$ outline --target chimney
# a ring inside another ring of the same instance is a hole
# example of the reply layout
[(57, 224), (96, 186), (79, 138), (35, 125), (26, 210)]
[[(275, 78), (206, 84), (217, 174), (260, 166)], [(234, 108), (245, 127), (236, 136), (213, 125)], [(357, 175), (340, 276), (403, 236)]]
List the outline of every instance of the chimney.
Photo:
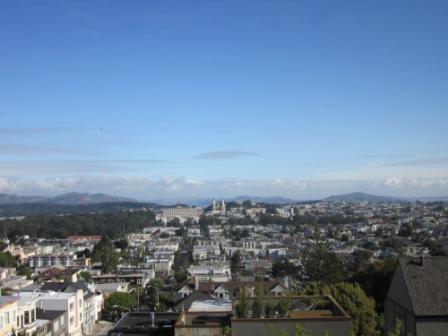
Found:
[(195, 277), (195, 290), (198, 291), (199, 289), (199, 278), (197, 277)]

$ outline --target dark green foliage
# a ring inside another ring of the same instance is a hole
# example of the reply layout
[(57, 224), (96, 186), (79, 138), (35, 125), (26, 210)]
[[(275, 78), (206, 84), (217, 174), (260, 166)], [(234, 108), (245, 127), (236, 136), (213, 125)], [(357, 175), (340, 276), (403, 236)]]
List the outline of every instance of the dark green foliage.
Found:
[(137, 297), (133, 293), (117, 292), (111, 294), (105, 301), (104, 307), (106, 311), (121, 311), (132, 310), (137, 307)]
[(265, 317), (270, 318), (275, 316), (276, 306), (273, 302), (269, 301), (266, 301), (264, 307)]
[(175, 272), (174, 276), (177, 282), (182, 282), (186, 281), (187, 277), (187, 271), (182, 269)]
[(321, 225), (325, 225), (330, 224), (336, 226), (340, 225), (345, 224), (355, 223), (364, 221), (365, 219), (361, 217), (347, 216), (345, 216), (341, 214), (334, 214), (336, 215), (324, 216), (320, 216), (318, 220), (318, 224)]
[(350, 277), (349, 281), (358, 283), (368, 296), (370, 296), (374, 298), (377, 304), (377, 311), (382, 312), (383, 310), (383, 303), (385, 298), (392, 278), (396, 263), (395, 259), (390, 258), (382, 261), (378, 261), (369, 264), (359, 269)]
[(264, 300), (263, 285), (259, 280), (255, 285), (255, 296), (252, 305), (252, 317), (255, 318), (260, 318), (263, 312), (263, 304)]
[(357, 336), (380, 336), (382, 332), (382, 328), (380, 318), (375, 308), (375, 302), (372, 298), (368, 297), (359, 285), (360, 284), (342, 283), (327, 285), (312, 283), (304, 290), (303, 294), (308, 295), (316, 295), (329, 294), (353, 317), (352, 328), (352, 335)]
[(231, 258), (231, 270), (232, 276), (238, 274), (240, 274), (239, 273), (241, 269), (241, 258), (239, 253), (237, 250), (236, 254), (235, 252)]
[(117, 252), (115, 247), (111, 240), (105, 236), (103, 236), (100, 242), (99, 242), (94, 246), (92, 254), (95, 262), (102, 262), (102, 273), (110, 273), (115, 269), (119, 262), (119, 253)]
[(0, 267), (16, 267), (18, 264), (18, 260), (9, 252), (0, 252)]
[(353, 261), (351, 267), (351, 271), (356, 272), (365, 268), (370, 264), (370, 258), (371, 258), (373, 254), (371, 251), (358, 249), (352, 253)]
[(248, 309), (249, 311), (248, 301), (244, 287), (243, 287), (241, 291), (240, 296), (238, 300), (235, 308), (235, 312), (238, 318), (247, 318), (248, 316)]
[(32, 273), (31, 269), (26, 266), (20, 266), (16, 271), (17, 275), (24, 275), (28, 278), (26, 279), (31, 279)]
[(90, 273), (86, 271), (81, 271), (79, 274), (80, 278), (84, 280), (86, 282), (90, 282), (90, 281), (92, 277)]
[(76, 252), (77, 258), (83, 258), (81, 257), (90, 258), (92, 257), (91, 251), (87, 248), (82, 251), (80, 251)]
[(126, 250), (124, 249), (128, 248), (128, 241), (126, 239), (122, 239), (120, 240), (114, 241), (114, 245), (117, 249)]
[(310, 281), (328, 284), (344, 281), (346, 277), (346, 271), (342, 263), (333, 252), (329, 251), (327, 246), (323, 241), (321, 237), (319, 228), (316, 226), (314, 237), (314, 245), (306, 251), (304, 258), (304, 272)]
[(4, 231), (5, 224), (8, 230), (8, 238), (13, 242), (17, 236), (26, 234), (33, 238), (35, 237), (48, 238), (65, 238), (69, 235), (106, 235), (113, 239), (121, 237), (125, 233), (137, 232), (150, 225), (156, 221), (153, 212), (119, 212), (121, 213), (99, 214), (80, 214), (63, 216), (49, 215), (38, 215), (26, 217), (20, 221), (12, 219), (6, 220), (0, 222), (0, 231)]
[(274, 277), (277, 277), (290, 276), (294, 278), (298, 278), (301, 270), (299, 266), (297, 266), (290, 262), (289, 261), (285, 256), (281, 256), (274, 261), (272, 267), (272, 272)]
[(283, 297), (278, 303), (276, 307), (279, 315), (281, 317), (287, 317), (289, 312), (290, 312), (291, 302), (289, 297)]
[(423, 245), (429, 248), (431, 256), (446, 256), (448, 255), (448, 251), (446, 249), (445, 250), (441, 244), (433, 240), (429, 239), (425, 239), (423, 243)]
[(69, 205), (50, 203), (42, 203), (37, 203), (4, 204), (0, 204), (0, 211), (4, 217), (24, 216), (47, 215), (70, 214), (110, 213), (116, 213), (125, 211), (145, 208), (148, 209), (156, 207), (158, 205), (151, 203), (129, 202), (117, 202), (105, 203), (89, 204)]

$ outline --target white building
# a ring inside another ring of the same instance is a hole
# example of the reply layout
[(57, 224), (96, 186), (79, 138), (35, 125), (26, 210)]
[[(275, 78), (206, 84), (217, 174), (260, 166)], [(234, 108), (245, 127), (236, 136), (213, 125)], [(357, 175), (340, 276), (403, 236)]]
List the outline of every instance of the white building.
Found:
[(181, 219), (198, 219), (202, 213), (202, 209), (198, 207), (197, 208), (176, 206), (178, 207), (168, 208), (162, 208), (160, 211), (160, 216), (167, 219), (167, 222), (176, 218)]
[(67, 311), (68, 319), (68, 336), (83, 336), (83, 330), (82, 325), (84, 321), (84, 302), (83, 291), (80, 289), (73, 293), (53, 292), (54, 291), (44, 292), (22, 292), (19, 294), (23, 297), (29, 297), (38, 299), (37, 304), (37, 308), (48, 310), (54, 310)]

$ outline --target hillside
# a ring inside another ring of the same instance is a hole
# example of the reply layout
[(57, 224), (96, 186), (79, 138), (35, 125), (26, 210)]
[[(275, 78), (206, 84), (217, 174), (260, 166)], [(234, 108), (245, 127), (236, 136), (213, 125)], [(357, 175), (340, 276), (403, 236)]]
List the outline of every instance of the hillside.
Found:
[(331, 202), (373, 202), (371, 203), (388, 202), (399, 201), (403, 199), (385, 196), (372, 195), (364, 193), (359, 192), (355, 192), (353, 193), (349, 193), (347, 194), (330, 196), (324, 199), (324, 201)]

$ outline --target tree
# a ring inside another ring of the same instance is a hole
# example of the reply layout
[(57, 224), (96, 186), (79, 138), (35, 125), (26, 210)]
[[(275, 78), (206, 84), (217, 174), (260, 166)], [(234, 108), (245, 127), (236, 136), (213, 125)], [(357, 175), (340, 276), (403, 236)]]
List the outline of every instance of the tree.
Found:
[(341, 262), (334, 253), (329, 251), (327, 246), (322, 239), (319, 228), (317, 225), (314, 232), (314, 245), (305, 252), (304, 261), (304, 272), (310, 281), (328, 284), (340, 282), (346, 279), (346, 272)]
[(87, 248), (86, 248), (82, 251), (80, 251), (76, 252), (76, 254), (77, 258), (81, 258), (83, 257), (87, 258), (91, 258), (92, 254), (90, 250)]
[(231, 272), (233, 276), (234, 274), (239, 274), (241, 267), (241, 258), (239, 253), (238, 251), (234, 253), (231, 258)]
[(9, 251), (7, 252), (0, 252), (0, 267), (16, 267), (18, 263), (18, 261)]
[(265, 315), (267, 318), (274, 317), (276, 309), (276, 305), (272, 302), (271, 301), (267, 301), (264, 306), (265, 310)]
[(101, 240), (95, 245), (92, 252), (94, 261), (101, 262), (102, 266), (102, 273), (109, 273), (115, 269), (118, 264), (119, 260), (119, 254), (116, 250), (114, 245), (110, 239), (105, 236), (103, 236)]
[(372, 252), (367, 250), (358, 249), (353, 252), (352, 256), (353, 256), (352, 270), (355, 272), (360, 270), (364, 268), (369, 264), (370, 258), (371, 258), (373, 254)]
[(183, 282), (187, 280), (187, 278), (188, 274), (186, 270), (182, 269), (175, 272), (174, 276), (177, 282)]
[(255, 318), (259, 318), (262, 316), (263, 312), (263, 290), (262, 283), (258, 280), (255, 285), (255, 296), (252, 305), (252, 317)]
[(384, 260), (372, 262), (365, 267), (360, 269), (349, 278), (349, 282), (358, 283), (368, 296), (373, 297), (377, 304), (377, 312), (383, 312), (383, 304), (392, 278), (396, 263), (395, 259), (389, 258)]
[(242, 288), (239, 299), (238, 300), (235, 309), (236, 314), (238, 318), (244, 318), (248, 317), (248, 302), (245, 290), (245, 287), (242, 287)]
[(113, 311), (118, 311), (123, 312), (121, 311), (127, 310), (131, 311), (137, 307), (137, 297), (131, 293), (119, 292), (115, 292), (108, 296), (105, 302), (105, 310), (110, 312)]
[(310, 295), (330, 295), (353, 317), (352, 326), (352, 335), (359, 336), (377, 336), (381, 335), (381, 323), (380, 318), (375, 308), (375, 301), (366, 295), (366, 294), (358, 284), (342, 283), (327, 285), (316, 283), (312, 283), (304, 290), (303, 294)]
[(128, 241), (125, 239), (120, 239), (122, 240), (118, 240), (114, 242), (114, 246), (118, 249), (125, 250), (127, 247), (128, 249)]
[(282, 298), (277, 305), (277, 310), (280, 316), (281, 317), (285, 317), (287, 316), (291, 309), (291, 301), (289, 296), (286, 296)]
[(85, 282), (90, 282), (92, 277), (90, 273), (86, 271), (81, 271), (79, 274), (79, 276), (83, 279), (84, 279)]
[(281, 257), (276, 258), (272, 266), (272, 273), (274, 277), (277, 277), (290, 276), (294, 278), (298, 278), (300, 270), (300, 267), (297, 266), (292, 263), (284, 256), (279, 256)]
[[(108, 213), (94, 213), (74, 214), (65, 216), (61, 216), (49, 214), (41, 215), (36, 215), (32, 213), (25, 213), (27, 216), (19, 221), (16, 219), (9, 219), (0, 221), (0, 232), (4, 232), (5, 228), (12, 228), (8, 230), (8, 238), (12, 241), (25, 234), (31, 237), (56, 238), (65, 238), (69, 235), (106, 235), (114, 239), (118, 238), (124, 234), (141, 231), (144, 228), (155, 224), (155, 216), (153, 212), (149, 211), (137, 211), (133, 212), (125, 211), (116, 211), (112, 212), (115, 206), (120, 210), (120, 205), (111, 205)], [(56, 213), (63, 213), (72, 212), (75, 210), (80, 211), (83, 209), (70, 206), (65, 206), (53, 205), (57, 206)], [(105, 205), (87, 205), (93, 209), (85, 212), (94, 212), (96, 207), (105, 207)], [(35, 206), (38, 212), (42, 212), (42, 205), (28, 205)]]
[(32, 273), (31, 269), (29, 267), (25, 266), (20, 266), (17, 270), (17, 274), (23, 276), (23, 275), (27, 277), (27, 279), (31, 279)]

